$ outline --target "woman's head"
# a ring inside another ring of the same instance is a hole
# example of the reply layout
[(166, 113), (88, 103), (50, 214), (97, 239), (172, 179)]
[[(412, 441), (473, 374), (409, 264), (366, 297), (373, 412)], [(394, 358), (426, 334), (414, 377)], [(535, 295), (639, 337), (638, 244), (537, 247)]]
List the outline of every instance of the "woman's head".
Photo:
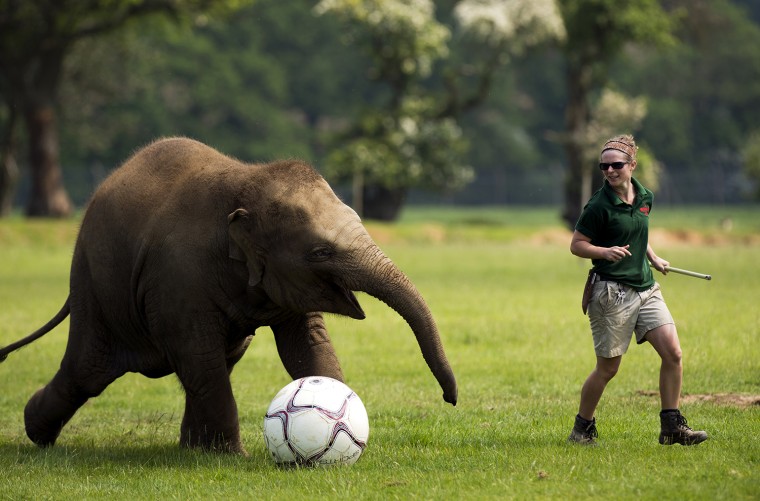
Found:
[(637, 163), (636, 158), (637, 147), (633, 136), (629, 135), (618, 135), (606, 141), (601, 151), (599, 167), (602, 171), (605, 178), (613, 188), (625, 188), (629, 183)]

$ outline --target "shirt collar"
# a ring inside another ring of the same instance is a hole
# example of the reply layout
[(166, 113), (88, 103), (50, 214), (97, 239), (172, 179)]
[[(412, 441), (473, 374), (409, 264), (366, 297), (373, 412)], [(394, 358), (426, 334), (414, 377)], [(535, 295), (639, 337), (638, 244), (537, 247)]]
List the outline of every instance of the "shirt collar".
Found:
[[(620, 199), (615, 191), (611, 187), (606, 179), (603, 182), (603, 188), (612, 203), (616, 205), (620, 205), (627, 204)], [(631, 181), (634, 187), (636, 194), (636, 200), (639, 200), (645, 192), (646, 190), (642, 184), (632, 176)]]

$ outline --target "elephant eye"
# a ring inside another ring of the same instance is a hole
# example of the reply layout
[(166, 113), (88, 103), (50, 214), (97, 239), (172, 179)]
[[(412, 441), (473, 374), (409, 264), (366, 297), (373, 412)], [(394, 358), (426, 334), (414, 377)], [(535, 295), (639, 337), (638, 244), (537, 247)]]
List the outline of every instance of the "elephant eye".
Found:
[(335, 251), (331, 247), (324, 245), (319, 246), (311, 250), (307, 256), (307, 260), (314, 262), (320, 262), (325, 261), (329, 259), (335, 255)]

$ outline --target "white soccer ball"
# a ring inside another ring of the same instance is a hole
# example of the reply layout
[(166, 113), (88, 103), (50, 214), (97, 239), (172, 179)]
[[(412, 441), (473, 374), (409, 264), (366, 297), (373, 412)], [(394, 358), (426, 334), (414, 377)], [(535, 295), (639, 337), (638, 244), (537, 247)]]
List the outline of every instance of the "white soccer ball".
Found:
[(263, 429), (264, 438), (272, 459), (280, 465), (322, 466), (355, 463), (366, 446), (369, 435), (368, 413), (358, 395), (342, 382), (328, 377), (312, 376), (293, 381), (280, 390), (272, 401), (264, 418)]

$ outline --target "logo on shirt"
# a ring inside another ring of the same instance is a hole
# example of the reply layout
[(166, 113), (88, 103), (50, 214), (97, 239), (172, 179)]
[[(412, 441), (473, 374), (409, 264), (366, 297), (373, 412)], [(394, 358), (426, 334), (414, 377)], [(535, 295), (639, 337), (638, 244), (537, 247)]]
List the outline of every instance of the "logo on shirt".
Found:
[(646, 206), (644, 206), (639, 209), (645, 216), (647, 216), (649, 215), (650, 207)]

